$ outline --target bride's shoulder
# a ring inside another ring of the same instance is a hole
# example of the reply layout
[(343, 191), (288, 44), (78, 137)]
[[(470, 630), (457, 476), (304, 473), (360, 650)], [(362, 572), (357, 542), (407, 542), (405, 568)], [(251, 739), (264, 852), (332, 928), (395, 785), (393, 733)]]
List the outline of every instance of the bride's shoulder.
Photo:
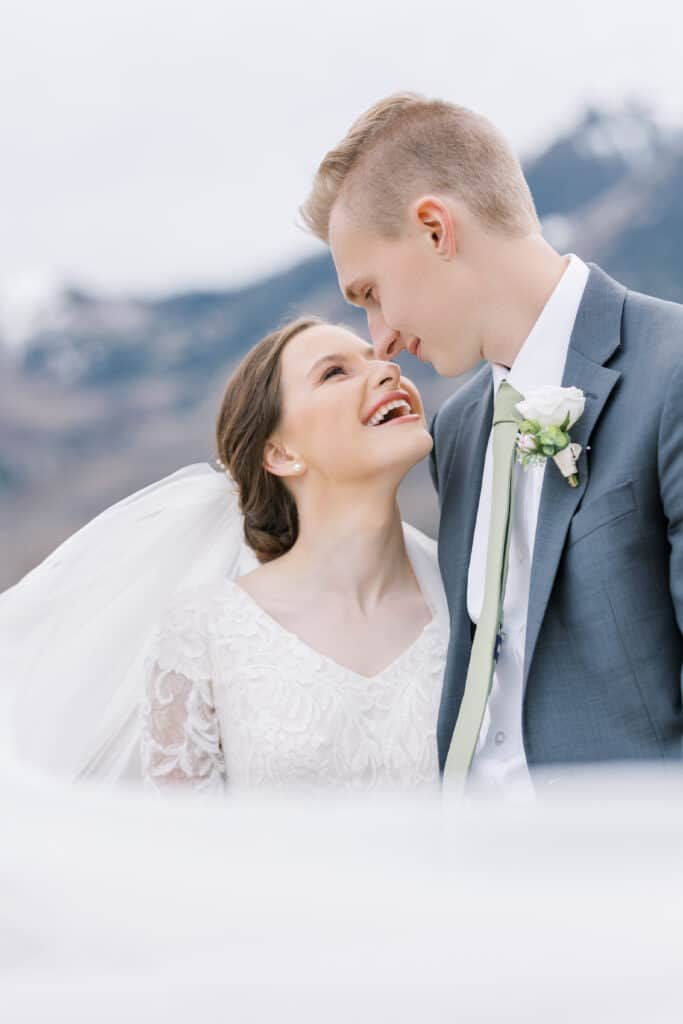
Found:
[(226, 604), (234, 600), (233, 592), (234, 586), (228, 578), (205, 583), (180, 587), (171, 596), (156, 621), (149, 638), (147, 657), (149, 663), (157, 663), (164, 669), (180, 671), (190, 679), (209, 678), (211, 663), (211, 653), (216, 636), (217, 623), (233, 623), (234, 617)]
[(184, 627), (199, 628), (206, 627), (216, 612), (232, 600), (234, 586), (228, 578), (222, 578), (210, 582), (180, 587), (171, 595), (162, 612), (159, 621), (161, 627)]

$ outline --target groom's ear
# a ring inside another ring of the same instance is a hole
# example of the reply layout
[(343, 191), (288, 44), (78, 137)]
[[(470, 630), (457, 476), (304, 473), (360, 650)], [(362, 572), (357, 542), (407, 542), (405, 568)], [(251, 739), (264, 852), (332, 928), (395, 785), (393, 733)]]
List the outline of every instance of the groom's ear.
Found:
[(262, 465), (264, 469), (274, 475), (282, 478), (300, 476), (305, 472), (305, 465), (302, 459), (275, 440), (268, 440), (265, 445)]
[(413, 216), (415, 224), (422, 232), (431, 249), (438, 255), (449, 260), (454, 258), (457, 250), (456, 239), (456, 228), (452, 213), (443, 201), (437, 197), (429, 195), (419, 197), (413, 205)]

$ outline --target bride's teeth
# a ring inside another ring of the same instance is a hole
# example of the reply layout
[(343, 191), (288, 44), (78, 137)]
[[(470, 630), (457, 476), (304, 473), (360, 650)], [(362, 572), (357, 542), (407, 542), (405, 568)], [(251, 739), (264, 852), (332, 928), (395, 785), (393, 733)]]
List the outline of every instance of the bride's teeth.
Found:
[(411, 411), (410, 405), (404, 400), (395, 400), (380, 407), (370, 420), (369, 425), (374, 426), (379, 425), (386, 415), (394, 409), (402, 407), (406, 409), (408, 415)]

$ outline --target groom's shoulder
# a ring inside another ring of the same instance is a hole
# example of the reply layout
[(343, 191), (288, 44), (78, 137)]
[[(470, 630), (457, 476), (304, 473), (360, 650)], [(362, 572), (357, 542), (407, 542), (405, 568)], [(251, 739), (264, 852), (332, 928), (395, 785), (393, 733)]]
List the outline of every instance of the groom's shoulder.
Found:
[(433, 432), (448, 433), (458, 429), (464, 411), (477, 402), (487, 399), (492, 380), (490, 365), (484, 361), (478, 369), (474, 371), (440, 407), (433, 419)]
[[(680, 303), (635, 290), (612, 278), (598, 265), (589, 263), (590, 275), (582, 306), (589, 317), (583, 321), (583, 333), (593, 341), (593, 329), (598, 332), (598, 337), (609, 337), (611, 315), (618, 312), (619, 338), (609, 364), (631, 381), (636, 380), (642, 391), (642, 397), (651, 403), (654, 393), (668, 393), (672, 376), (679, 380), (683, 362), (683, 307)], [(576, 345), (581, 352), (583, 342)]]
[(627, 290), (624, 302), (621, 331), (621, 355), (615, 367), (621, 370), (630, 379), (636, 391), (628, 390), (633, 399), (636, 392), (641, 401), (652, 407), (653, 411), (671, 396), (676, 404), (681, 404), (678, 396), (683, 379), (683, 305), (635, 291)]
[(635, 339), (645, 341), (651, 354), (655, 352), (664, 359), (668, 356), (679, 361), (683, 355), (683, 305), (636, 291), (626, 290), (622, 325), (625, 342)]

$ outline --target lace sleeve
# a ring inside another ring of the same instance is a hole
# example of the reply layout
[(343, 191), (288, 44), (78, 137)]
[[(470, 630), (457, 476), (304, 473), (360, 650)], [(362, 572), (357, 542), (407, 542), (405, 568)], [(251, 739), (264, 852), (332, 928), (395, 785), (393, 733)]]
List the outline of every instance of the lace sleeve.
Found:
[(221, 746), (219, 723), (214, 703), (210, 652), (204, 613), (191, 593), (176, 598), (152, 638), (146, 664), (146, 687), (141, 709), (141, 764), (143, 780), (147, 788), (157, 791), (171, 787), (199, 793), (216, 793), (224, 789), (225, 769)]

